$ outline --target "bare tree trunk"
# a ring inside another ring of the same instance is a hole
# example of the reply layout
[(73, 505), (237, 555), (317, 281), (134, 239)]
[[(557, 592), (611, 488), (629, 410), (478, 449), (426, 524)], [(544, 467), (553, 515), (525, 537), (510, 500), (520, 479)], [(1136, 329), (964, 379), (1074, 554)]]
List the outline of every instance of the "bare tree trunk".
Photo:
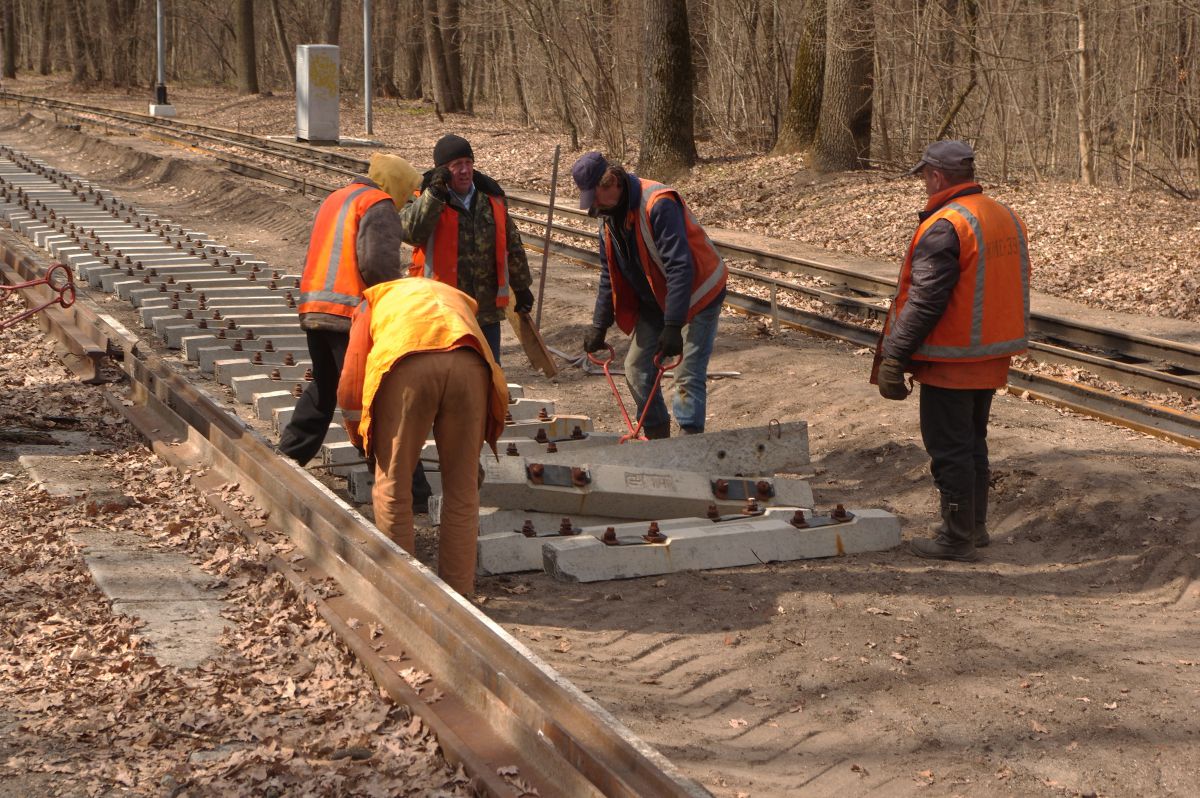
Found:
[(240, 94), (256, 94), (260, 91), (257, 72), (256, 47), (254, 28), (254, 0), (238, 0), (237, 7), (236, 32), (238, 56), (238, 89)]
[(1083, 185), (1092, 186), (1096, 184), (1093, 141), (1091, 127), (1092, 112), (1091, 105), (1091, 59), (1089, 49), (1089, 30), (1087, 18), (1087, 3), (1083, 0), (1075, 0), (1076, 25), (1077, 29), (1077, 61), (1078, 81), (1076, 109), (1080, 166), (1080, 181)]
[(283, 18), (278, 0), (270, 0), (270, 7), (273, 25), (277, 42), (291, 86), (295, 91), (296, 85), (296, 69), (293, 52), (287, 38)]
[(792, 83), (787, 107), (778, 139), (774, 148), (777, 153), (796, 152), (811, 146), (818, 125), (825, 68), (825, 49), (826, 5), (825, 0), (809, 0), (806, 5), (803, 27), (795, 57)]
[(458, 110), (451, 107), (453, 103), (453, 94), (449, 81), (439, 20), (437, 10), (437, 0), (423, 0), (424, 12), (423, 19), (425, 44), (430, 70), (430, 77), (436, 103), (441, 111)]
[(513, 77), (514, 87), (520, 115), (520, 124), (525, 125), (531, 125), (532, 119), (527, 102), (514, 25), (513, 25), (507, 8), (504, 9), (502, 21), (505, 30), (510, 58), (509, 72)]
[(40, 5), (41, 21), (41, 34), (39, 45), (37, 70), (40, 75), (49, 75), (51, 71), (51, 42), (53, 30), (52, 17), (59, 18), (55, 12), (53, 0), (42, 0)]
[(2, 76), (8, 79), (15, 79), (17, 74), (17, 46), (16, 23), (16, 10), (11, 0), (6, 0), (3, 5), (2, 19), (3, 29), (3, 53)]
[(66, 25), (72, 75), (72, 82), (78, 84), (87, 82), (89, 77), (87, 48), (83, 33), (83, 28), (79, 16), (80, 12), (74, 3), (67, 2), (65, 10)]
[(396, 54), (398, 38), (397, 32), (398, 26), (399, 0), (385, 0), (380, 7), (380, 23), (377, 28), (378, 37), (376, 77), (374, 84), (379, 94), (384, 97), (393, 98), (400, 96), (400, 90), (396, 84), (395, 73)]
[(813, 163), (816, 168), (827, 171), (863, 168), (870, 154), (872, 102), (873, 33), (872, 4), (870, 0), (828, 0), (826, 62), (821, 108), (813, 153)]
[(340, 30), (342, 18), (341, 5), (341, 0), (324, 0), (325, 6), (325, 11), (322, 24), (323, 42), (329, 44), (338, 45), (340, 38)]
[(465, 110), (462, 62), (462, 35), (460, 22), (461, 14), (460, 0), (439, 0), (439, 27), (442, 41), (447, 80), (450, 96), (443, 110), (452, 111), (460, 111)]
[(640, 157), (637, 171), (640, 175), (669, 181), (689, 169), (697, 160), (694, 136), (694, 91), (686, 0), (647, 0), (643, 32), (644, 75), (643, 90), (643, 128)]

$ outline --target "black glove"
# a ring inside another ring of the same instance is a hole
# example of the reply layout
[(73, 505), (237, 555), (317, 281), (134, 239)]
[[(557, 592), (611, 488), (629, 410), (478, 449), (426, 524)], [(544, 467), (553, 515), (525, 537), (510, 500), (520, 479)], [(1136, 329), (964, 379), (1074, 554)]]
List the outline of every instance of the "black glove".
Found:
[(664, 327), (659, 337), (657, 353), (664, 358), (673, 358), (682, 354), (683, 348), (682, 330), (680, 325), (667, 323)]
[(898, 358), (890, 357), (884, 357), (880, 364), (877, 378), (879, 393), (883, 398), (893, 400), (905, 400), (911, 391), (905, 379), (904, 366)]
[(533, 309), (534, 301), (534, 296), (532, 292), (529, 288), (515, 289), (516, 304), (515, 307), (515, 312), (520, 313), (526, 313)]
[(593, 326), (590, 331), (586, 334), (583, 343), (583, 348), (586, 353), (594, 353), (604, 348), (607, 329), (603, 327)]
[(435, 197), (444, 202), (448, 202), (450, 197), (449, 190), (449, 186), (452, 176), (448, 167), (442, 166), (433, 170), (427, 190)]

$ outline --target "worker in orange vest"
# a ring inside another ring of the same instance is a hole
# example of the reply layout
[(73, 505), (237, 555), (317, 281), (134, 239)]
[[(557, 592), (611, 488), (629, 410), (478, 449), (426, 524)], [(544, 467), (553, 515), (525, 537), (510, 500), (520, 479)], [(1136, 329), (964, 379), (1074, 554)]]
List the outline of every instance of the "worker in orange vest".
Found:
[(577, 159), (571, 171), (580, 193), (580, 208), (601, 219), (599, 249), (601, 269), (591, 331), (584, 336), (584, 351), (590, 353), (604, 348), (607, 329), (614, 323), (632, 339), (625, 361), (626, 382), (636, 402), (639, 418), (645, 413), (644, 431), (648, 439), (669, 437), (672, 423), (660, 390), (646, 406), (657, 375), (655, 360), (683, 358), (673, 371), (675, 420), (685, 435), (705, 431), (707, 372), (726, 291), (727, 270), (715, 247), (675, 189), (628, 173), (598, 152), (588, 152)]
[(505, 376), (492, 357), (484, 334), (476, 320), (477, 307), (473, 299), (457, 289), (429, 279), (412, 277), (367, 287), (363, 306), (355, 316), (338, 395), (351, 440), (375, 459), (375, 479), (372, 495), (376, 526), (411, 555), (416, 552), (409, 475), (419, 461), (428, 431), (432, 428), (438, 451), (443, 496), (439, 533), (438, 573), (452, 588), (469, 597), (474, 591), (479, 502), (479, 458), (484, 441), (496, 452), (496, 441), (503, 430), (508, 398)]
[[(290, 420), (281, 435), (277, 449), (303, 466), (319, 452), (335, 413), (338, 381), (349, 339), (351, 318), (367, 287), (403, 276), (400, 250), (403, 234), (398, 208), (408, 202), (421, 177), (408, 162), (396, 155), (376, 154), (371, 159), (367, 175), (328, 195), (316, 212), (300, 286), (299, 311), (301, 328), (305, 331), (314, 376), (298, 400)], [(419, 465), (413, 483), (423, 505), (431, 490)]]
[(923, 178), (928, 200), (904, 262), (879, 347), (880, 363), (875, 381), (883, 398), (904, 400), (911, 390), (904, 377), (908, 371), (921, 386), (919, 410), (921, 432), (940, 497), (941, 522), (932, 539), (913, 539), (910, 550), (924, 558), (973, 561), (990, 540), (986, 527), (990, 472), (986, 432), (995, 389), (1005, 386), (1011, 357), (1027, 351), (1030, 267), (1026, 227), (1010, 208), (984, 195), (974, 176), (974, 150), (964, 141), (938, 141), (930, 144), (910, 172)]
[(474, 169), (474, 153), (469, 141), (451, 133), (440, 138), (433, 149), (434, 168), (424, 174), (416, 200), (402, 210), (405, 240), (415, 248), (410, 274), (434, 279), (462, 290), (474, 299), (479, 307), (477, 320), (498, 363), (500, 359), (501, 322), (511, 301), (516, 312), (528, 312), (534, 304), (529, 267), (519, 232), (508, 213), (504, 191), (494, 179)]

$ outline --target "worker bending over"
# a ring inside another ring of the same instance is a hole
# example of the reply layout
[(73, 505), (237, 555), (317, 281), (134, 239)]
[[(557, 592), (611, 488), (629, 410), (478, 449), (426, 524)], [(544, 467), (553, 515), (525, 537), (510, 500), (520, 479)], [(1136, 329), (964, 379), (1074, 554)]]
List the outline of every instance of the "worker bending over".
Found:
[(674, 416), (685, 435), (705, 431), (707, 372), (726, 289), (727, 270), (716, 249), (675, 189), (628, 173), (618, 165), (609, 164), (599, 151), (581, 155), (572, 168), (573, 179), (580, 190), (580, 208), (601, 219), (599, 249), (601, 272), (591, 331), (584, 337), (584, 351), (590, 353), (604, 348), (607, 329), (615, 322), (632, 339), (625, 361), (626, 380), (644, 422), (644, 432), (649, 439), (669, 437), (671, 418), (659, 391), (645, 408), (657, 375), (655, 358), (670, 359), (682, 355), (682, 361), (674, 369)]
[(1025, 224), (1010, 208), (984, 195), (974, 176), (974, 150), (963, 141), (938, 141), (927, 146), (920, 161), (908, 172), (922, 177), (928, 199), (899, 275), (897, 289), (881, 336), (878, 387), (883, 398), (902, 400), (907, 397), (906, 370), (921, 386), (919, 409), (920, 429), (940, 498), (941, 523), (935, 530), (936, 537), (911, 541), (912, 552), (926, 558), (972, 561), (990, 541), (986, 526), (990, 473), (986, 434), (995, 389), (1006, 385), (1011, 356), (1026, 352), (1029, 311), (1030, 264)]
[(506, 381), (477, 322), (475, 301), (459, 290), (432, 280), (416, 277), (379, 284), (366, 289), (364, 303), (355, 315), (338, 395), (351, 441), (375, 461), (375, 479), (372, 496), (376, 526), (410, 554), (416, 553), (410, 475), (418, 463), (428, 431), (432, 428), (438, 452), (443, 494), (439, 535), (438, 574), (453, 588), (465, 596), (474, 593), (479, 502), (479, 456), (485, 439), (495, 453), (495, 443), (503, 429), (508, 398)]

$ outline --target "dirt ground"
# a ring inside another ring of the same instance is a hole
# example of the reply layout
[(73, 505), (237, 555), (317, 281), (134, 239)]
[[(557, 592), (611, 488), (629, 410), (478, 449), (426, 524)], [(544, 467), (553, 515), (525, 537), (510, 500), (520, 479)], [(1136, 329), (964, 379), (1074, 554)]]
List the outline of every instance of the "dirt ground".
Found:
[[(878, 554), (588, 585), (561, 584), (540, 573), (480, 580), (482, 609), (718, 796), (877, 795), (1193, 795), (1200, 791), (1200, 657), (1195, 634), (1200, 604), (1200, 456), (1195, 451), (1004, 394), (996, 399), (991, 424), (993, 544), (978, 564), (930, 563), (898, 549)], [(937, 502), (917, 430), (916, 401), (884, 402), (866, 381), (870, 355), (846, 345), (788, 332), (770, 337), (750, 320), (725, 315), (711, 369), (740, 371), (741, 377), (710, 382), (709, 429), (728, 429), (803, 418), (810, 424), (812, 464), (806, 471), (820, 506), (883, 507), (901, 516), (905, 539), (925, 535)], [(300, 263), (314, 202), (210, 169), (201, 157), (167, 145), (111, 139), (103, 143), (24, 122), (10, 109), (0, 113), (0, 140), (101, 183), (124, 197), (283, 265)], [(508, 339), (503, 354), (509, 378), (568, 412), (590, 414), (600, 429), (618, 431), (620, 417), (602, 379), (569, 369), (550, 382), (530, 370)], [(597, 272), (552, 260), (543, 313), (548, 344), (575, 353), (590, 315)]]

